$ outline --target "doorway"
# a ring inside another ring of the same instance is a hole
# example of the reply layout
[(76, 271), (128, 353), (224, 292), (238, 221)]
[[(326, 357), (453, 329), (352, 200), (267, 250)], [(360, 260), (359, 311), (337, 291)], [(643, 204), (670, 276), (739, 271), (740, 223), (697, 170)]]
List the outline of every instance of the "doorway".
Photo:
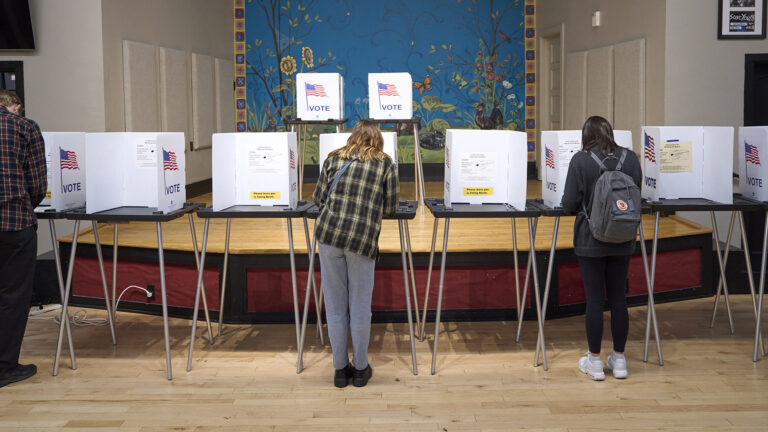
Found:
[[(541, 32), (539, 39), (539, 74), (540, 78), (539, 91), (539, 138), (538, 142), (540, 146), (540, 134), (542, 130), (562, 130), (563, 121), (564, 101), (562, 95), (564, 75), (563, 67), (564, 63), (563, 46), (564, 25), (561, 24)], [(536, 153), (537, 167), (540, 174), (541, 171), (538, 148)]]
[(23, 62), (19, 61), (0, 61), (0, 90), (14, 90), (21, 100), (24, 106), (24, 90), (23, 67)]

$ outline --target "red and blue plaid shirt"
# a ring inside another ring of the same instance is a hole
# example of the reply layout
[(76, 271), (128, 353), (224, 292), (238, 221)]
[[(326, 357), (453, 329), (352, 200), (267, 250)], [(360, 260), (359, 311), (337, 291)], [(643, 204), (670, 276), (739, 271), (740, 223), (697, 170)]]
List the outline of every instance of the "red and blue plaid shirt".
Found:
[(41, 132), (37, 124), (33, 121), (9, 112), (6, 107), (0, 105), (0, 231), (18, 231), (34, 225), (37, 221), (33, 210), (44, 199), (47, 189), (45, 147)]

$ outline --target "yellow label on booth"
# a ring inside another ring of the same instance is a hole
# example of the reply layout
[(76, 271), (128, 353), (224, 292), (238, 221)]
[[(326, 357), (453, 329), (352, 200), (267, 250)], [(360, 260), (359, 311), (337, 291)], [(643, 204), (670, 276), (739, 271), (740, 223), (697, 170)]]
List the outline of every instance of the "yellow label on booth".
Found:
[(252, 191), (250, 195), (252, 200), (269, 199), (280, 199), (280, 191)]
[(51, 197), (51, 191), (47, 191), (45, 195), (45, 199), (50, 199)]
[(493, 187), (463, 187), (463, 196), (486, 196), (493, 195)]

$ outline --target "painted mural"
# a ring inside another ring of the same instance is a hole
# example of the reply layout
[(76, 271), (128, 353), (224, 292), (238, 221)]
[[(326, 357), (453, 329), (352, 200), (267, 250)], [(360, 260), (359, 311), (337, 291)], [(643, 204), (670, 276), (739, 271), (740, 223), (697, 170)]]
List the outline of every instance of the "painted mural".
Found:
[[(536, 83), (526, 71), (526, 60), (531, 60), (530, 41), (526, 47), (526, 33), (533, 22), (533, 0), (392, 0), (235, 0), (235, 46), (243, 51), (236, 54), (238, 130), (257, 131), (284, 130), (284, 120), (295, 117), (295, 74), (305, 72), (339, 72), (345, 79), (345, 117), (349, 119), (346, 126), (351, 127), (357, 120), (368, 117), (367, 76), (368, 72), (409, 72), (413, 80), (413, 111), (422, 119), (419, 137), (425, 162), (442, 162), (446, 128), (466, 128), (530, 130), (533, 100), (526, 101), (527, 85)], [(400, 162), (413, 162), (413, 131), (397, 128)], [(333, 132), (333, 127), (319, 125), (309, 128), (310, 138), (305, 159), (309, 163), (316, 162), (316, 137), (318, 133)], [(240, 5), (240, 24), (238, 29), (238, 5)]]

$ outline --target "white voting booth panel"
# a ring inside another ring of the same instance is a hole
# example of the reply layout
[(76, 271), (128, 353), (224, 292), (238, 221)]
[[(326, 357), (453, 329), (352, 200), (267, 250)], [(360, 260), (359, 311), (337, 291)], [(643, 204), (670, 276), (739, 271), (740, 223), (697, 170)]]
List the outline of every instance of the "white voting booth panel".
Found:
[(732, 127), (677, 127), (673, 126), (655, 127), (644, 126), (643, 131), (643, 178), (642, 197), (650, 200), (688, 198), (703, 198), (722, 203), (732, 203), (733, 138), (735, 133)]
[(370, 73), (368, 76), (369, 94), (369, 115), (371, 119), (377, 119), (381, 120), (392, 119), (411, 119), (413, 115), (412, 94), (412, 80), (409, 73)]
[(185, 177), (185, 139), (183, 133), (123, 132), (119, 133), (86, 133), (86, 157), (90, 162), (86, 168), (86, 212), (94, 213), (124, 206), (153, 207), (165, 213), (181, 208), (186, 200)]
[(526, 134), (522, 132), (495, 130), (473, 130), (449, 129), (446, 132), (444, 198), (446, 207), (458, 203), (480, 204), (489, 203), (506, 203), (521, 211), (525, 208), (527, 175), (527, 147)]
[[(575, 153), (582, 149), (582, 130), (563, 130), (561, 131), (542, 131), (541, 145), (542, 177), (542, 197), (544, 204), (550, 207), (560, 207), (565, 185), (568, 169), (571, 159)], [(623, 130), (614, 130), (614, 141), (621, 147), (632, 150), (632, 136), (631, 131)]]
[(753, 127), (739, 127), (737, 146), (739, 157), (739, 165), (740, 191), (742, 195), (761, 201), (768, 201), (768, 158), (768, 126), (757, 126)]
[(343, 77), (337, 73), (298, 73), (296, 77), (296, 96), (297, 118), (304, 120), (338, 120), (344, 118), (344, 95), (343, 91), (344, 85)]
[(237, 205), (259, 205), (264, 206), (285, 205), (296, 209), (298, 197), (297, 148), (297, 134), (292, 132), (264, 133), (225, 133), (213, 135), (213, 156), (212, 160), (213, 186), (213, 210), (218, 211)]
[(47, 173), (47, 190), (45, 198), (40, 204), (58, 210), (65, 210), (84, 206), (86, 201), (86, 159), (85, 142), (86, 134), (78, 132), (42, 132), (45, 146)]
[[(330, 134), (319, 134), (319, 166), (321, 170), (324, 164), (328, 154), (334, 150), (344, 147), (351, 134), (352, 133), (334, 133)], [(393, 161), (397, 168), (397, 137), (395, 132), (382, 132), (383, 140), (384, 141), (383, 150)]]

